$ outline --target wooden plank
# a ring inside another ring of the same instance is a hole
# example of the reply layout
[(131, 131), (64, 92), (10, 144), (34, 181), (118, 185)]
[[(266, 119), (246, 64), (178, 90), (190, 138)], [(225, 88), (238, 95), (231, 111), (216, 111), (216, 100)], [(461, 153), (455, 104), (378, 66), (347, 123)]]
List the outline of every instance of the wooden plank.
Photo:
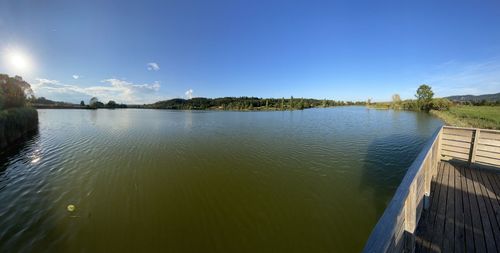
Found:
[(500, 132), (490, 132), (487, 130), (483, 130), (483, 129), (481, 130), (483, 134), (482, 133), (482, 138), (487, 139), (500, 140)]
[(442, 139), (445, 140), (450, 140), (455, 141), (466, 142), (470, 143), (472, 139), (472, 138), (468, 136), (454, 135), (447, 134), (443, 134)]
[(481, 218), (481, 214), (478, 212), (479, 208), (479, 202), (477, 199), (476, 187), (470, 169), (465, 169), (464, 171), (467, 178), (467, 194), (469, 197), (470, 208), (472, 220), (472, 228), (474, 239), (474, 247), (477, 252), (486, 252), (486, 240), (484, 234), (483, 226)]
[(470, 149), (471, 144), (470, 143), (460, 142), (458, 141), (444, 140), (445, 139), (441, 140), (441, 147), (446, 146), (448, 146), (461, 147)]
[(422, 240), (423, 242), (421, 248), (423, 252), (431, 249), (432, 234), (433, 228), (437, 215), (437, 211), (439, 203), (439, 197), (441, 193), (442, 188), (444, 188), (440, 182), (443, 176), (443, 171), (444, 162), (439, 162), (437, 170), (437, 176), (433, 182), (434, 186), (430, 188), (435, 188), (431, 196), (431, 203), (429, 211), (427, 213), (426, 218), (424, 222), (423, 221), (421, 226), (422, 234)]
[(500, 177), (498, 175), (500, 174), (494, 173), (488, 173), (487, 176), (490, 182), (490, 183), (500, 205), (500, 180), (499, 182)]
[(449, 128), (445, 127), (443, 132), (444, 134), (453, 135), (469, 137), (471, 138), (472, 136), (473, 130), (471, 129), (461, 129)]
[(455, 244), (454, 251), (457, 253), (466, 252), (465, 243), (466, 238), (465, 237), (465, 223), (464, 212), (462, 188), (462, 180), (463, 176), (462, 176), (460, 168), (456, 167), (453, 167), (454, 173), (455, 174), (454, 179), (455, 186), (454, 191), (455, 203), (455, 207), (454, 211), (455, 215), (455, 225), (454, 240)]
[[(432, 221), (431, 214), (434, 214), (434, 211), (430, 209), (433, 207), (432, 201), (437, 202), (437, 198), (435, 196), (438, 192), (440, 187), (436, 183), (437, 178), (442, 174), (440, 169), (439, 169), (442, 163), (441, 162), (437, 163), (435, 168), (433, 170), (433, 161), (431, 161), (427, 164), (429, 165), (426, 176), (426, 182), (428, 188), (427, 190), (429, 193), (428, 199), (428, 203), (426, 209), (422, 214), (421, 220), (418, 224), (418, 229), (416, 233), (416, 243), (415, 252), (424, 252), (424, 244), (427, 244), (427, 238), (431, 238), (426, 234), (430, 233), (428, 231), (429, 224), (432, 224), (431, 219)], [(433, 171), (436, 171), (436, 176), (431, 175)], [(437, 154), (435, 152), (433, 158), (435, 158)], [(438, 191), (435, 191), (437, 187)], [(434, 204), (435, 207), (438, 204)], [(436, 150), (434, 148), (434, 153)]]
[(466, 154), (468, 155), (470, 151), (470, 148), (457, 147), (453, 146), (443, 145), (442, 148), (444, 150), (455, 152)]
[(445, 219), (444, 228), (444, 237), (442, 251), (445, 252), (454, 252), (455, 240), (454, 242), (455, 218), (455, 201), (454, 197), (455, 189), (455, 169), (447, 162), (446, 165), (449, 175), (448, 181), (442, 183), (446, 184), (447, 190), (446, 209), (444, 215)]
[(470, 205), (470, 201), (468, 193), (468, 184), (467, 186), (468, 181), (466, 176), (464, 167), (459, 167), (461, 175), (461, 190), (463, 205), (464, 220), (465, 240), (464, 239), (465, 247), (465, 252), (474, 252), (475, 243), (474, 242), (473, 230), (472, 217)]
[(477, 156), (481, 156), (495, 159), (500, 159), (500, 153), (491, 152), (489, 151), (477, 150), (476, 153)]
[(480, 144), (488, 145), (493, 146), (499, 147), (500, 146), (500, 142), (499, 140), (487, 139), (479, 139), (478, 142)]
[(479, 173), (482, 178), (484, 185), (485, 192), (489, 203), (491, 206), (492, 212), (490, 218), (492, 225), (495, 229), (495, 238), (498, 252), (500, 252), (500, 230), (500, 205), (498, 201), (498, 196), (495, 192), (494, 186), (491, 183), (491, 181), (487, 174), (493, 174), (491, 173), (481, 172), (483, 173)]
[(469, 155), (467, 154), (466, 154), (455, 152), (444, 150), (442, 150), (442, 155), (447, 156), (449, 156), (455, 158), (459, 158), (467, 161), (469, 159)]
[(479, 207), (476, 193), (474, 183), (472, 178), (470, 169), (465, 169), (464, 171), (467, 181), (467, 194), (469, 198), (470, 209), (472, 220), (472, 228), (475, 248), (475, 252), (486, 252), (486, 244), (481, 217), (478, 211)]
[(474, 169), (470, 169), (471, 175), (474, 183), (474, 187), (476, 194), (479, 209), (475, 211), (479, 213), (481, 219), (483, 227), (483, 233), (485, 240), (486, 244), (486, 248), (488, 252), (498, 252), (496, 248), (494, 234), (494, 229), (490, 221), (490, 213), (492, 212), (491, 207), (489, 209), (486, 201), (488, 201), (484, 198), (485, 194), (480, 178), (477, 174), (479, 172)]
[(479, 163), (484, 163), (488, 165), (500, 166), (500, 159), (496, 159), (487, 157), (480, 156), (476, 156), (476, 162)]
[(478, 144), (478, 150), (492, 152), (499, 154), (500, 154), (500, 147), (495, 146), (491, 146), (482, 144)]
[(442, 184), (439, 198), (438, 203), (438, 207), (436, 213), (436, 219), (433, 226), (433, 231), (431, 241), (431, 246), (439, 248), (437, 249), (442, 249), (443, 245), (444, 238), (445, 220), (446, 208), (446, 204), (448, 192), (448, 188), (447, 183), (449, 179), (449, 171), (450, 173), (449, 167), (443, 165), (443, 174), (442, 181), (439, 183)]
[[(405, 230), (413, 234), (414, 231), (416, 226), (416, 192), (417, 182), (414, 180), (412, 184), (409, 186), (409, 190), (407, 198), (405, 202)], [(417, 175), (416, 179), (417, 177), (418, 179), (418, 173)]]

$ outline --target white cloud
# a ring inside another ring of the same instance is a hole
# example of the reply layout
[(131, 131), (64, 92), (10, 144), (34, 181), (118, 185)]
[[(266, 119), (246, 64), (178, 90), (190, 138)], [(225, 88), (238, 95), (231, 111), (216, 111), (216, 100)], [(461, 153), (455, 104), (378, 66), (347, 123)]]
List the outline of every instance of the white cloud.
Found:
[(46, 97), (46, 98), (60, 101), (77, 102), (81, 100), (87, 100), (92, 97), (96, 97), (101, 101), (106, 102), (110, 100), (113, 100), (119, 103), (134, 104), (139, 104), (155, 102), (161, 99), (158, 93), (161, 85), (158, 81), (156, 81), (150, 84), (136, 84), (123, 80), (114, 78), (102, 80), (101, 82), (107, 85), (101, 85), (85, 87), (71, 84), (63, 84), (56, 80), (37, 78), (35, 83), (31, 85), (37, 97)]
[(150, 71), (158, 71), (160, 68), (158, 64), (153, 62), (147, 64), (147, 69)]
[(188, 99), (192, 99), (193, 97), (193, 91), (194, 93), (193, 89), (190, 89), (186, 91), (185, 94)]
[(80, 76), (78, 75), (72, 75), (72, 78), (75, 79), (75, 80), (80, 78)]
[(463, 62), (450, 61), (439, 65), (430, 73), (426, 79), (427, 84), (431, 85), (437, 97), (441, 97), (453, 95), (464, 95), (468, 94), (475, 95), (494, 93), (500, 92), (500, 63), (497, 59), (484, 62), (480, 62), (462, 63)]

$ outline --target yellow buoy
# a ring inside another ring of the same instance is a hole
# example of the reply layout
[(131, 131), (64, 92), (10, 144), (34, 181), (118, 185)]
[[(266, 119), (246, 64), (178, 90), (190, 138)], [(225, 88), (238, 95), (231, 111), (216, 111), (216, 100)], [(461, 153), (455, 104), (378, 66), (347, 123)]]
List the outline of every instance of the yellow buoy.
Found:
[(73, 205), (71, 204), (67, 206), (67, 211), (71, 212), (75, 211), (76, 207)]

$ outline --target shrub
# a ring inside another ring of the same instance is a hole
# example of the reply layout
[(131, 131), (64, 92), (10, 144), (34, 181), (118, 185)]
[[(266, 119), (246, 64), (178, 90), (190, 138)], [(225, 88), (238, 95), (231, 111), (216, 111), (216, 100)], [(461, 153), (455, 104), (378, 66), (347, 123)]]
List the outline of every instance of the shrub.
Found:
[(449, 108), (453, 106), (453, 104), (450, 100), (443, 98), (437, 98), (432, 100), (430, 105), (431, 109), (436, 110), (442, 111), (445, 110), (449, 110)]
[(27, 107), (21, 108), (15, 108), (3, 110), (0, 111), (0, 147), (4, 147), (10, 143), (24, 135), (26, 133), (37, 128), (38, 124), (38, 115), (37, 111), (33, 108)]

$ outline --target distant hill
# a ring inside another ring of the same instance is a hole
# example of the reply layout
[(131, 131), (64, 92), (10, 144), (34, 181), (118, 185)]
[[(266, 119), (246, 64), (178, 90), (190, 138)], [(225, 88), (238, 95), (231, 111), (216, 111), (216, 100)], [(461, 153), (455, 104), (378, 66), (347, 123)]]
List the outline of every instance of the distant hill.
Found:
[(493, 94), (477, 95), (478, 96), (472, 95), (461, 95), (445, 97), (446, 98), (452, 101), (461, 102), (479, 102), (485, 100), (483, 101), (492, 102), (499, 102), (500, 100), (500, 93), (495, 93), (497, 94)]

